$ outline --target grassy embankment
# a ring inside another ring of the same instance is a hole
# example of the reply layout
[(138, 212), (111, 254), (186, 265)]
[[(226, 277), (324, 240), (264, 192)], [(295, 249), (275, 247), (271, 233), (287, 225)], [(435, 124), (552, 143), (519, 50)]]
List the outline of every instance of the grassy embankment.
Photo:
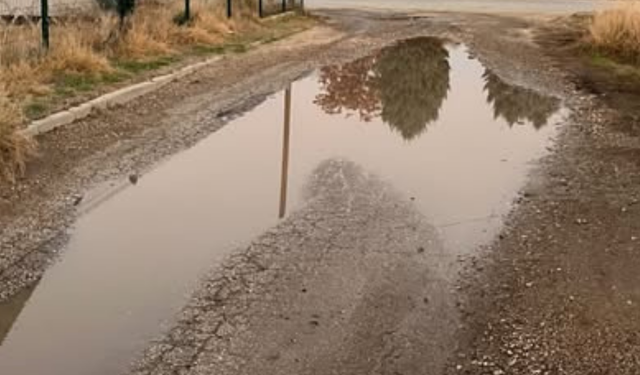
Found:
[(636, 0), (617, 4), (610, 9), (605, 10), (595, 13), (588, 26), (588, 43), (591, 47), (591, 63), (597, 66), (609, 69), (615, 74), (621, 76), (626, 76), (640, 82), (640, 2)]
[(221, 2), (213, 2), (208, 5), (192, 4), (192, 20), (180, 26), (183, 2), (177, 1), (170, 4), (148, 3), (137, 8), (127, 25), (127, 32), (120, 32), (116, 16), (98, 10), (93, 17), (77, 17), (66, 20), (54, 20), (51, 30), (51, 48), (45, 55), (40, 47), (40, 24), (0, 24), (0, 181), (12, 181), (25, 170), (27, 161), (36, 153), (35, 142), (20, 135), (19, 131), (30, 120), (42, 117), (75, 102), (138, 79), (144, 74), (185, 60), (207, 55), (244, 52), (253, 41), (273, 41), (308, 27), (310, 21), (303, 17), (288, 17), (275, 21), (257, 19), (255, 9), (235, 9), (233, 19), (228, 20)]

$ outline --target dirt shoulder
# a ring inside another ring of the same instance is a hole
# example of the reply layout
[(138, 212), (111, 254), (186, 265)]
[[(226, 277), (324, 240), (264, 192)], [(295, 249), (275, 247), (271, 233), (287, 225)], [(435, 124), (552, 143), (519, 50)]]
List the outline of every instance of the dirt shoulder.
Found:
[[(449, 368), (451, 374), (637, 374), (640, 367), (640, 256), (640, 142), (634, 121), (638, 114), (636, 95), (638, 89), (613, 74), (590, 64), (579, 44), (581, 33), (571, 18), (533, 25), (522, 31), (534, 41), (529, 48), (544, 56), (546, 74), (562, 86), (567, 103), (573, 112), (552, 154), (544, 160), (522, 196), (519, 207), (513, 212), (503, 233), (487, 251), (485, 257), (471, 262), (463, 282), (461, 309), (465, 316), (463, 328), (459, 333), (460, 347)], [(478, 44), (492, 44), (483, 40), (482, 31), (477, 31)]]

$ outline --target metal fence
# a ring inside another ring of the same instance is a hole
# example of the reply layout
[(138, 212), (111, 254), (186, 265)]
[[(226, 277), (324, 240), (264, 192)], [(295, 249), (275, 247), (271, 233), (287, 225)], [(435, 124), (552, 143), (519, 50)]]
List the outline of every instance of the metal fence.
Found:
[(291, 10), (300, 9), (304, 9), (304, 0), (258, 0), (258, 11), (260, 17), (264, 17), (281, 13)]
[[(30, 19), (42, 17), (45, 10), (49, 17), (63, 17), (80, 13), (89, 13), (93, 12), (100, 7), (100, 3), (105, 4), (110, 3), (117, 4), (118, 0), (0, 0), (0, 15), (5, 21), (8, 19)], [(259, 15), (266, 16), (304, 7), (304, 0), (252, 0), (253, 4)], [(225, 2), (228, 10), (228, 14), (233, 14), (234, 3), (249, 3), (245, 0), (220, 0)], [(191, 0), (185, 0), (185, 8), (190, 5)]]
[(224, 8), (227, 17), (231, 18), (248, 9), (260, 17), (266, 17), (289, 11), (302, 9), (304, 5), (303, 0), (173, 0), (169, 1), (165, 0), (0, 0), (0, 66), (5, 65), (32, 55), (40, 55), (56, 43), (56, 29), (57, 25), (81, 24), (85, 27), (91, 27), (94, 20), (97, 26), (100, 16), (109, 11), (117, 12), (119, 3), (126, 2), (130, 4), (135, 1), (136, 6), (134, 11), (143, 11), (142, 5), (151, 3), (162, 6), (183, 7), (181, 15), (184, 24), (193, 16), (193, 8), (203, 3), (214, 1)]

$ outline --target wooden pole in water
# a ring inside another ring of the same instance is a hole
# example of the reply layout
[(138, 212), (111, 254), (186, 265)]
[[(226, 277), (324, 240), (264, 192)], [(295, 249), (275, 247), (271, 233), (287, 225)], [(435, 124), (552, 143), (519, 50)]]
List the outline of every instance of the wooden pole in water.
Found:
[(291, 100), (292, 94), (291, 85), (285, 90), (284, 117), (284, 125), (283, 140), (282, 157), (281, 180), (280, 199), (279, 214), (279, 218), (283, 218), (286, 214), (287, 196), (288, 174), (290, 139), (291, 113)]

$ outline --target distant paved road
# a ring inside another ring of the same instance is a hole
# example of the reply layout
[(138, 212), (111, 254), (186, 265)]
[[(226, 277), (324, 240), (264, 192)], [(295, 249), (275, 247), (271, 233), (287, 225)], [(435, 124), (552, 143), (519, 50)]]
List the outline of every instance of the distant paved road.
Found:
[[(305, 0), (306, 6), (310, 8), (368, 8), (398, 10), (453, 11), (459, 12), (502, 13), (528, 13), (561, 14), (580, 12), (586, 12), (611, 6), (612, 2), (604, 0), (460, 0)], [(0, 0), (0, 15), (39, 15), (39, 0)], [(51, 11), (53, 15), (86, 8), (94, 4), (94, 0), (50, 0)]]
[(455, 11), (471, 12), (506, 13), (540, 13), (557, 14), (581, 12), (586, 12), (610, 6), (611, 2), (599, 0), (392, 0), (307, 0), (307, 6), (311, 8), (371, 8), (401, 10)]

